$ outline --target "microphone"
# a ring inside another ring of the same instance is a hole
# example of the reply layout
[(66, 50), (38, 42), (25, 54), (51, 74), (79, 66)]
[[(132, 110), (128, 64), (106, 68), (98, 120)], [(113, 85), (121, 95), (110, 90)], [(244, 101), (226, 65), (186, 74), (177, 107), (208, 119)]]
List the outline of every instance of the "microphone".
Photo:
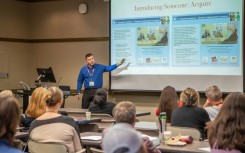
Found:
[(57, 83), (56, 87), (58, 87), (60, 82), (62, 78), (62, 75)]

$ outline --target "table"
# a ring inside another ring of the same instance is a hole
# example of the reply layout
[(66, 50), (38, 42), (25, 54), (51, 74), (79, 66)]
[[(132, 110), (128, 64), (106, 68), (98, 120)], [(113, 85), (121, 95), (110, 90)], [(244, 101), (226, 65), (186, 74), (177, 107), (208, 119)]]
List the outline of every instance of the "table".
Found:
[(98, 118), (92, 118), (88, 120), (86, 119), (76, 120), (77, 123), (81, 125), (86, 124), (98, 122), (101, 122), (102, 119)]
[[(87, 146), (100, 147), (102, 142), (101, 140), (96, 141), (90, 140), (80, 140), (82, 141), (82, 145)], [(87, 136), (102, 136), (102, 133), (90, 132), (83, 132), (85, 133), (80, 133), (81, 138), (82, 137)]]
[(165, 153), (178, 153), (176, 152), (181, 153), (206, 153), (208, 152), (199, 149), (197, 148), (209, 147), (209, 143), (205, 141), (193, 141), (193, 143), (192, 144), (188, 144), (184, 146), (174, 146), (166, 145), (162, 143), (157, 147), (159, 149)]
[[(208, 153), (205, 151), (200, 150), (197, 148), (209, 147), (209, 143), (204, 141), (193, 141), (193, 143), (192, 144), (188, 144), (184, 146), (174, 146), (166, 145), (162, 143), (157, 147), (159, 149), (165, 153)], [(101, 140), (96, 141), (90, 140), (82, 140), (82, 144), (85, 146), (94, 147), (100, 147), (102, 142)], [(80, 136), (102, 136), (102, 133), (88, 132), (83, 132), (85, 133), (80, 133)]]
[[(70, 113), (79, 114), (80, 113), (85, 114), (88, 110), (89, 109), (74, 108), (60, 108), (59, 111), (61, 113)], [(149, 115), (151, 115), (151, 112), (136, 112), (136, 117), (144, 116)]]
[(73, 113), (77, 114), (81, 113), (85, 114), (88, 110), (89, 109), (74, 108), (60, 108), (59, 111), (61, 113)]
[(158, 123), (154, 122), (140, 121), (138, 122), (136, 122), (134, 127), (136, 128), (134, 129), (141, 129), (154, 130), (158, 130), (157, 124)]

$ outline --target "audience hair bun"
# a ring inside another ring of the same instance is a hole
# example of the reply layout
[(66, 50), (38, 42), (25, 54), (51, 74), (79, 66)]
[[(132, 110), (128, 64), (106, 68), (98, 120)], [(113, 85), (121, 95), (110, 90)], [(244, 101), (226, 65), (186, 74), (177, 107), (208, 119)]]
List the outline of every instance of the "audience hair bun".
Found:
[(52, 98), (50, 98), (46, 100), (46, 104), (49, 105), (53, 102)]

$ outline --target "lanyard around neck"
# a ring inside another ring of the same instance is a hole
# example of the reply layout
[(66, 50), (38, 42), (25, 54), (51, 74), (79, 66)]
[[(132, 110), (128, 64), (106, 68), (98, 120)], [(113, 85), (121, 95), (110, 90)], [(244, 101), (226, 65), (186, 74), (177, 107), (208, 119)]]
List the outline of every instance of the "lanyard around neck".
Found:
[(92, 72), (93, 73), (90, 73), (88, 67), (86, 67), (88, 73), (90, 77), (92, 77), (94, 73), (95, 69), (93, 67)]

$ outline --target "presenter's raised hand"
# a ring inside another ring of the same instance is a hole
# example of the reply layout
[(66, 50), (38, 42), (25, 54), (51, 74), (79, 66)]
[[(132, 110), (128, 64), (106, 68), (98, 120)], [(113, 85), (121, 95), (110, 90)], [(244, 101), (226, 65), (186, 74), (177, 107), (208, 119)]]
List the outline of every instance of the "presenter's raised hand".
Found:
[(126, 59), (124, 58), (120, 60), (121, 61), (117, 63), (117, 66), (120, 66), (125, 63)]
[(78, 93), (77, 98), (79, 101), (80, 97), (80, 93)]

